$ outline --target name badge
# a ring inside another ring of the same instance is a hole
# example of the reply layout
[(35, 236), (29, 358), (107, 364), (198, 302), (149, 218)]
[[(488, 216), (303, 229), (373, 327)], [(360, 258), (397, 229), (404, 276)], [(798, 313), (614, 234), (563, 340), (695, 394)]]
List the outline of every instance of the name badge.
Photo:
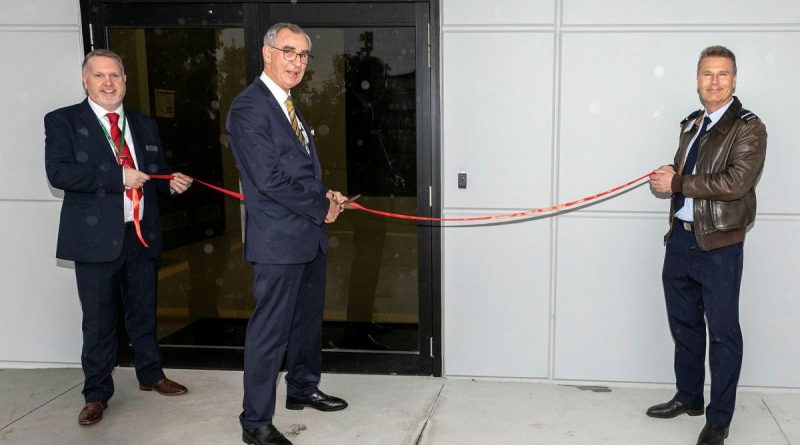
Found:
[(158, 147), (154, 145), (146, 145), (145, 147), (147, 152), (156, 152), (158, 151)]

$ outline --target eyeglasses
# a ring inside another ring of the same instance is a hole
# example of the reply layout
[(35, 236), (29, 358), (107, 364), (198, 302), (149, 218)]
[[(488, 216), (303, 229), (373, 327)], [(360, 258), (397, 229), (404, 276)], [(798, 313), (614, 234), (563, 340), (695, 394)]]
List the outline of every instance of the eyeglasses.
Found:
[(277, 50), (282, 52), (284, 60), (289, 61), (294, 61), (299, 57), (301, 64), (307, 64), (312, 57), (309, 53), (305, 52), (303, 53), (299, 53), (293, 50), (274, 47), (275, 46), (270, 46), (270, 48)]

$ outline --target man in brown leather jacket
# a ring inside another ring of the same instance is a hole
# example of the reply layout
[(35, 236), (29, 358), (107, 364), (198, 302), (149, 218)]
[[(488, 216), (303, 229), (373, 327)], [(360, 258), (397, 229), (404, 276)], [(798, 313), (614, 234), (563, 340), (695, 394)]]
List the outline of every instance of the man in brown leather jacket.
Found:
[(704, 382), (707, 319), (710, 342), (711, 399), (705, 411), (706, 423), (698, 438), (697, 445), (723, 445), (733, 414), (743, 349), (742, 336), (738, 318), (738, 306), (743, 260), (743, 242), (748, 228), (755, 221), (756, 205), (755, 187), (761, 173), (765, 157), (767, 136), (765, 126), (755, 114), (744, 109), (734, 94), (737, 73), (734, 53), (722, 46), (711, 46), (701, 52), (697, 69), (697, 90), (704, 108), (694, 112), (682, 121), (679, 147), (673, 164), (659, 167), (649, 179), (654, 192), (673, 194), (669, 220), (670, 228), (665, 237), (666, 250), (662, 276), (670, 328), (675, 344), (676, 395), (669, 401), (649, 408), (646, 415), (659, 418), (671, 418), (681, 414), (696, 416), (704, 414)]

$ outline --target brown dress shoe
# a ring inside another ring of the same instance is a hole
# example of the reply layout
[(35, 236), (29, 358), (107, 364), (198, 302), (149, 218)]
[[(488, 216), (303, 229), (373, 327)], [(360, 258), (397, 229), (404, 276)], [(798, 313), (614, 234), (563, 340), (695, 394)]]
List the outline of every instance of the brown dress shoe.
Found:
[(167, 396), (175, 396), (183, 394), (189, 390), (186, 387), (167, 378), (164, 378), (151, 385), (141, 385), (140, 383), (139, 389), (143, 391), (157, 391), (159, 394)]
[(98, 401), (93, 401), (85, 404), (80, 412), (78, 420), (79, 425), (91, 425), (99, 422), (102, 418), (103, 412), (107, 407), (107, 403)]

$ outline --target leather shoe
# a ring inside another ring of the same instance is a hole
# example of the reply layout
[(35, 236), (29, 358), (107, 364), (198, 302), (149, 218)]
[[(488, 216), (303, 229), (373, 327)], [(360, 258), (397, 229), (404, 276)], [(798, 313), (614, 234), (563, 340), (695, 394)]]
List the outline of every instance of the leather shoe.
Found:
[(706, 423), (698, 438), (697, 445), (724, 445), (724, 440), (728, 437), (729, 429), (727, 426), (716, 426), (709, 423)]
[(143, 391), (157, 391), (159, 394), (167, 396), (174, 396), (184, 394), (189, 390), (186, 387), (167, 378), (163, 378), (152, 385), (144, 385), (140, 384), (139, 389)]
[(286, 403), (286, 408), (292, 410), (301, 410), (307, 406), (322, 411), (335, 411), (344, 409), (348, 406), (347, 402), (340, 398), (328, 395), (319, 390), (318, 390), (313, 393), (304, 397), (297, 397), (287, 396)]
[(697, 416), (705, 414), (703, 405), (694, 406), (686, 405), (674, 399), (668, 402), (652, 406), (647, 410), (646, 414), (651, 417), (658, 418), (672, 418), (685, 413), (691, 416)]
[(252, 445), (293, 445), (290, 441), (271, 424), (269, 424), (253, 429), (243, 429), (242, 435), (242, 439), (244, 443)]
[(87, 402), (79, 413), (78, 421), (79, 425), (91, 425), (99, 422), (102, 418), (104, 409), (108, 407), (107, 402), (93, 401), (91, 402)]

